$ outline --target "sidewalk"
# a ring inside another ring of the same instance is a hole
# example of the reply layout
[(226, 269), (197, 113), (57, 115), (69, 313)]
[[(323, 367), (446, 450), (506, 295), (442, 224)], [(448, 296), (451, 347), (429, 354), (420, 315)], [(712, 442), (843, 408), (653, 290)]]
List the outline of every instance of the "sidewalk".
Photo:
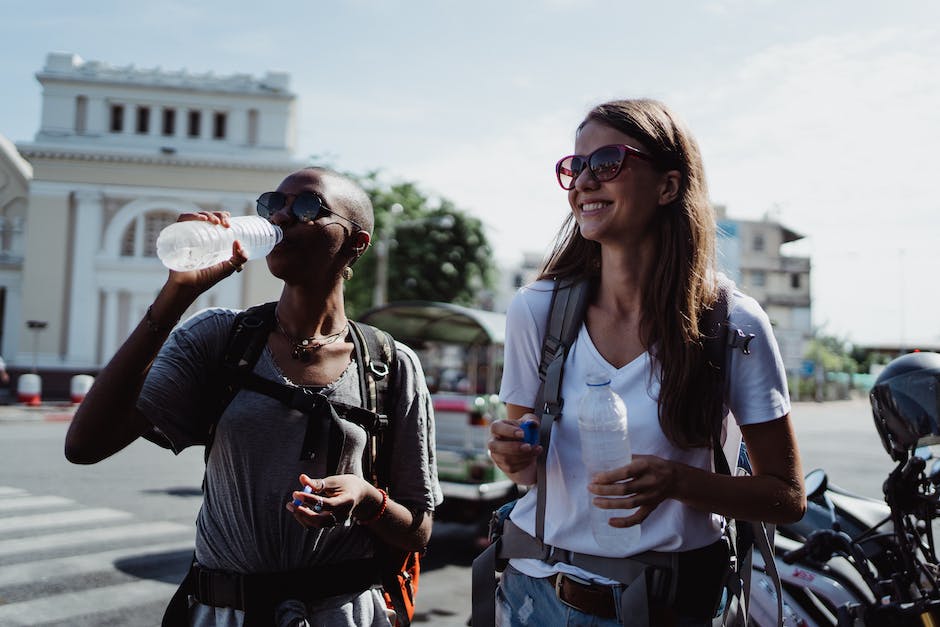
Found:
[(49, 422), (67, 422), (71, 420), (77, 406), (65, 401), (50, 401), (37, 406), (31, 406), (15, 403), (0, 405), (0, 423), (9, 422), (44, 421)]

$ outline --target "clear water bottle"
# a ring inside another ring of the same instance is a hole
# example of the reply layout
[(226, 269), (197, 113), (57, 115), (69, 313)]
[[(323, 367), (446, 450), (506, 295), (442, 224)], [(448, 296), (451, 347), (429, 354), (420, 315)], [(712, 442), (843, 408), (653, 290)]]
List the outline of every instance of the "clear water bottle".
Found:
[(156, 241), (157, 255), (166, 267), (176, 271), (187, 271), (205, 268), (230, 258), (232, 254), (232, 246), (235, 239), (241, 243), (249, 260), (265, 257), (282, 238), (282, 229), (259, 216), (240, 216), (229, 218), (230, 228), (201, 221), (176, 222), (163, 229)]
[[(611, 389), (609, 377), (602, 374), (589, 374), (586, 381), (587, 388), (579, 407), (579, 427), (583, 459), (589, 475), (625, 466), (630, 463), (632, 456), (628, 431), (626, 406), (620, 396)], [(589, 512), (593, 535), (600, 546), (618, 554), (638, 541), (640, 534), (640, 526), (636, 525), (626, 528), (613, 527), (608, 524), (609, 518), (630, 516), (635, 510), (603, 509), (593, 505), (594, 493), (589, 493), (591, 504)]]

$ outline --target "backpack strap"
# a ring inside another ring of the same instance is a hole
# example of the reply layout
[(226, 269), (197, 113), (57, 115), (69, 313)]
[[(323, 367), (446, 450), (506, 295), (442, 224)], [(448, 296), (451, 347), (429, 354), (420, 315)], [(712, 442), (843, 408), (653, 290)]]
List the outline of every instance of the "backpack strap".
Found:
[(385, 432), (390, 423), (388, 417), (394, 409), (389, 384), (397, 377), (397, 352), (394, 341), (390, 335), (370, 325), (350, 321), (351, 337), (354, 347), (354, 353), (359, 372), (360, 394), (365, 408), (373, 412), (382, 424), (382, 430), (370, 432), (368, 466), (364, 471), (374, 485), (387, 489), (390, 477), (391, 465), (391, 451), (387, 450)]
[[(782, 590), (774, 559), (773, 541), (774, 526), (759, 522), (732, 520), (726, 524), (732, 525), (731, 542), (737, 564), (728, 575), (729, 600), (722, 625), (746, 625), (749, 608), (753, 547), (757, 546), (765, 565), (765, 571), (775, 587), (777, 604), (777, 625), (782, 627), (783, 613)], [(756, 336), (732, 325), (730, 321), (730, 302), (735, 283), (723, 275), (718, 275), (718, 297), (712, 309), (707, 312), (704, 322), (704, 349), (708, 362), (717, 370), (722, 381), (726, 399), (730, 389), (730, 364), (738, 349), (745, 355), (750, 355), (749, 344)], [(719, 415), (712, 433), (712, 445), (715, 472), (732, 476), (730, 465), (723, 449), (721, 440), (723, 421)], [(735, 466), (750, 470), (746, 447), (742, 441)]]
[[(540, 417), (539, 442), (543, 450), (537, 461), (537, 485), (544, 486), (547, 480), (546, 459), (549, 447), (553, 422), (561, 417), (563, 406), (561, 393), (564, 365), (569, 349), (576, 339), (585, 315), (592, 286), (588, 279), (555, 279), (548, 320), (542, 346), (539, 368), (540, 385), (535, 399), (534, 410)], [(537, 489), (536, 536), (540, 540), (544, 539), (546, 497), (544, 489)]]
[(518, 547), (514, 538), (497, 537), (473, 562), (472, 575), (472, 612), (471, 623), (476, 627), (492, 625), (495, 620), (495, 572), (504, 570), (497, 567), (498, 563), (505, 564), (509, 556), (519, 557), (518, 553), (531, 553), (524, 556), (539, 558), (547, 545), (543, 545), (546, 502), (545, 486), (547, 481), (546, 458), (550, 443), (552, 426), (555, 420), (561, 417), (563, 402), (561, 387), (565, 360), (583, 322), (592, 286), (587, 279), (563, 279), (555, 278), (538, 371), (540, 383), (532, 409), (540, 417), (539, 442), (543, 450), (537, 461), (537, 490), (535, 544), (528, 543)]
[(207, 419), (204, 458), (207, 462), (213, 443), (218, 421), (225, 410), (244, 385), (244, 380), (252, 371), (265, 347), (269, 335), (275, 325), (275, 314), (276, 302), (269, 302), (249, 308), (238, 313), (230, 331), (220, 366), (216, 374), (216, 383), (209, 387), (220, 391), (217, 397), (209, 400), (215, 404), (206, 410)]

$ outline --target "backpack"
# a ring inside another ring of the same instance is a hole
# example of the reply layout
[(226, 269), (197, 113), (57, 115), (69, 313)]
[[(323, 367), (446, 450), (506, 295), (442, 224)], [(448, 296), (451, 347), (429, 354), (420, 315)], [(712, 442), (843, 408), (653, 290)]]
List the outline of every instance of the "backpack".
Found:
[[(673, 554), (649, 552), (629, 558), (617, 559), (561, 551), (543, 543), (546, 500), (543, 491), (539, 491), (536, 507), (536, 538), (521, 531), (508, 519), (514, 501), (494, 512), (490, 533), (491, 545), (473, 562), (472, 625), (478, 627), (495, 624), (495, 571), (501, 572), (511, 558), (525, 557), (556, 561), (559, 552), (568, 554), (565, 562), (628, 584), (621, 604), (630, 604), (632, 624), (647, 625), (649, 621), (646, 605), (647, 589), (671, 601), (675, 601), (678, 561)], [(541, 382), (533, 408), (540, 415), (539, 444), (548, 452), (552, 424), (562, 413), (561, 385), (565, 360), (582, 324), (592, 288), (588, 280), (556, 279), (540, 356), (539, 375)], [(747, 626), (752, 550), (756, 544), (764, 559), (766, 572), (775, 585), (778, 608), (778, 625), (782, 625), (782, 592), (773, 557), (773, 528), (760, 523), (726, 519), (724, 538), (730, 551), (728, 567), (721, 583), (724, 605), (721, 615), (713, 620), (716, 627)], [(749, 343), (755, 336), (732, 326), (729, 320), (729, 304), (734, 284), (719, 274), (717, 301), (703, 321), (704, 348), (707, 359), (728, 388), (727, 365), (735, 348), (749, 355)], [(715, 472), (731, 475), (728, 461), (721, 445), (721, 421), (716, 420), (712, 441)], [(544, 452), (537, 463), (537, 485), (544, 485), (547, 479)], [(741, 471), (750, 471), (743, 442), (736, 466)]]
[[(388, 382), (396, 379), (397, 356), (394, 339), (388, 334), (370, 325), (349, 321), (359, 375), (360, 395), (364, 407), (352, 406), (333, 401), (326, 401), (338, 415), (363, 427), (368, 434), (367, 455), (364, 460), (364, 476), (374, 485), (388, 491), (388, 483), (391, 473), (391, 430), (395, 428), (389, 418), (396, 397)], [(306, 413), (314, 410), (323, 400), (322, 396), (261, 377), (253, 372), (254, 366), (260, 356), (275, 325), (275, 301), (252, 307), (237, 314), (223, 356), (216, 387), (222, 390), (206, 426), (208, 434), (204, 457), (208, 461), (217, 423), (223, 412), (242, 388), (272, 397), (293, 408)], [(394, 611), (394, 627), (408, 627), (413, 619), (420, 572), (420, 552), (404, 551), (375, 540), (375, 554), (380, 564), (383, 593), (388, 609)], [(327, 469), (336, 468), (341, 446), (335, 446), (332, 440), (327, 461)], [(305, 452), (315, 440), (310, 420), (304, 446)]]

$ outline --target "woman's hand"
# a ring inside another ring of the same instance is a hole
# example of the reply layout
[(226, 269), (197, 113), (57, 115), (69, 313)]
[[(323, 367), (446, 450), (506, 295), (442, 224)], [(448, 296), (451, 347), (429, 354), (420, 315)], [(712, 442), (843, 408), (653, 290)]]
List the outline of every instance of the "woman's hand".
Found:
[(604, 509), (637, 509), (632, 515), (625, 517), (615, 517), (610, 519), (610, 524), (615, 527), (627, 527), (642, 523), (658, 505), (666, 499), (676, 497), (681, 465), (655, 456), (645, 455), (634, 455), (630, 464), (616, 469), (595, 474), (588, 486), (588, 490), (594, 495), (613, 498), (594, 498), (593, 504)]
[(528, 420), (538, 421), (537, 416), (530, 412), (517, 419), (506, 419), (493, 422), (490, 427), (491, 435), (488, 445), (491, 457), (496, 465), (518, 484), (531, 485), (535, 483), (536, 459), (542, 451), (542, 446), (533, 446), (523, 441), (524, 433), (519, 426), (523, 421)]
[[(376, 509), (381, 506), (382, 497), (376, 488), (362, 478), (351, 474), (337, 475), (315, 480), (302, 473), (299, 480), (303, 485), (310, 488), (310, 492), (296, 491), (292, 493), (292, 500), (286, 504), (286, 508), (302, 526), (316, 528), (330, 527), (343, 524), (362, 502), (370, 498), (377, 501)], [(298, 500), (301, 505), (294, 505)]]
[[(168, 284), (177, 287), (181, 291), (201, 294), (225, 278), (240, 270), (241, 266), (248, 260), (240, 241), (234, 241), (231, 258), (207, 268), (181, 272), (173, 271), (169, 272)], [(195, 213), (183, 213), (178, 217), (177, 222), (200, 221), (222, 226), (226, 228), (230, 227), (230, 213), (225, 211), (212, 212), (202, 211)]]

